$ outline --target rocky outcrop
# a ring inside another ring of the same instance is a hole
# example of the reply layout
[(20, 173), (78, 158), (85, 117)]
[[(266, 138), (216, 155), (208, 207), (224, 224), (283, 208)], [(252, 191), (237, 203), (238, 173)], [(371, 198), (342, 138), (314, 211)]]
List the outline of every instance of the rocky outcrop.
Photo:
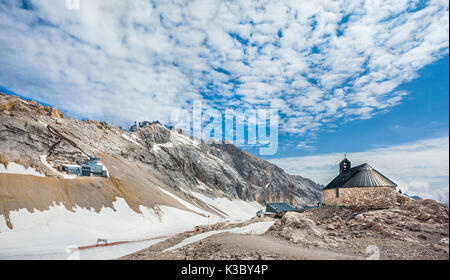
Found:
[(397, 248), (393, 251), (387, 250), (381, 252), (385, 258), (407, 259), (448, 258), (449, 208), (445, 205), (432, 200), (408, 200), (402, 206), (388, 209), (359, 212), (346, 208), (333, 206), (323, 206), (317, 209), (307, 211), (303, 213), (287, 213), (269, 229), (269, 233), (295, 243), (310, 247), (334, 248), (354, 253), (356, 249), (361, 253), (365, 253), (365, 248), (370, 245), (375, 245), (379, 248)]
[(273, 234), (288, 240), (294, 243), (305, 245), (307, 244), (311, 244), (315, 245), (320, 243), (317, 242), (323, 243), (319, 240), (323, 239), (324, 231), (318, 227), (314, 221), (303, 214), (294, 212), (288, 212), (269, 229), (269, 233)]
[(409, 197), (398, 192), (396, 194), (396, 200), (398, 205), (403, 205), (409, 201), (413, 200), (413, 199)]
[[(220, 145), (215, 144), (211, 153), (224, 160), (228, 165), (232, 166), (249, 185), (259, 187), (261, 190), (255, 198), (260, 201), (271, 202), (277, 202), (281, 201), (288, 202), (294, 205), (301, 204), (314, 204), (321, 199), (321, 194), (316, 190), (321, 190), (322, 186), (315, 183), (309, 179), (298, 176), (294, 176), (287, 174), (280, 168), (275, 165), (268, 162), (240, 149), (233, 145), (224, 144)], [(243, 188), (238, 191), (244, 195), (249, 192), (249, 188)], [(303, 186), (300, 188), (297, 186)]]

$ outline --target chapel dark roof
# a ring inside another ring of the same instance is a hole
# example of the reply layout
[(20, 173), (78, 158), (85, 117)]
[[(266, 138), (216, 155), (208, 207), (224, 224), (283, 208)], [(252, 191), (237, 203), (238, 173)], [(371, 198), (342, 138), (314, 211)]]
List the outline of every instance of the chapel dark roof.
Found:
[(359, 165), (341, 173), (326, 186), (323, 190), (339, 188), (362, 187), (398, 187), (395, 183), (380, 173), (369, 165), (370, 164), (364, 163), (366, 164)]
[(272, 209), (276, 211), (276, 213), (286, 212), (290, 211), (294, 211), (298, 210), (297, 208), (287, 203), (268, 203), (266, 207), (266, 212), (272, 212), (268, 210), (272, 210)]

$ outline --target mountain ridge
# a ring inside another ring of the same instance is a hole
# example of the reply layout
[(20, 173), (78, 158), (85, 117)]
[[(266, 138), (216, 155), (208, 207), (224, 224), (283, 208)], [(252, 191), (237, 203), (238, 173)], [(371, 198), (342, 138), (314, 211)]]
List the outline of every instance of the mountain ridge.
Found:
[[(221, 214), (219, 210), (192, 195), (192, 191), (199, 197), (235, 199), (263, 204), (267, 202), (288, 202), (294, 204), (314, 204), (320, 199), (322, 186), (300, 176), (289, 175), (275, 165), (238, 148), (231, 144), (208, 144), (197, 139), (193, 139), (174, 129), (170, 130), (159, 124), (153, 124), (133, 132), (102, 122), (65, 117), (60, 110), (14, 96), (0, 93), (0, 153), (3, 162), (15, 162), (27, 168), (33, 168), (47, 178), (33, 178), (34, 181), (45, 180), (55, 181), (58, 189), (67, 189), (66, 185), (91, 185), (101, 190), (106, 189), (109, 193), (96, 194), (102, 197), (109, 196), (110, 202), (105, 201), (99, 204), (78, 200), (72, 203), (67, 193), (63, 195), (66, 199), (55, 199), (69, 208), (74, 205), (82, 205), (96, 209), (109, 205), (117, 197), (123, 197), (133, 210), (139, 213), (139, 204), (152, 208), (161, 204), (174, 206), (181, 209), (185, 208), (159, 189), (165, 190), (194, 204), (202, 209)], [(110, 174), (109, 178), (80, 178), (70, 181), (57, 168), (64, 164), (71, 164), (90, 155), (94, 155), (100, 158)], [(47, 209), (50, 205), (41, 204), (33, 200), (15, 199), (22, 196), (1, 182), (17, 180), (3, 179), (12, 174), (0, 174), (1, 178), (0, 185), (1, 211), (6, 218), (9, 212), (23, 208), (34, 209)], [(60, 196), (53, 193), (49, 197)], [(83, 186), (84, 191), (90, 188)]]

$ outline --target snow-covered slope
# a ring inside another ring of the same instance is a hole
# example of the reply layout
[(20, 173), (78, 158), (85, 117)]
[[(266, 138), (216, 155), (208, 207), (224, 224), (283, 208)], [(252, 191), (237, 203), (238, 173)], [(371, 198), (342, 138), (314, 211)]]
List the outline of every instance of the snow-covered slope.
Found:
[(69, 246), (88, 246), (96, 243), (97, 238), (106, 239), (110, 242), (131, 241), (145, 240), (158, 237), (162, 237), (186, 231), (193, 230), (194, 226), (222, 221), (245, 220), (252, 217), (262, 206), (254, 202), (244, 202), (240, 200), (230, 201), (225, 205), (222, 200), (208, 200), (209, 205), (223, 212), (229, 212), (231, 207), (236, 206), (243, 212), (238, 216), (234, 215), (222, 217), (196, 207), (185, 201), (177, 198), (182, 203), (195, 211), (201, 212), (203, 215), (160, 204), (155, 209), (142, 206), (138, 207), (141, 213), (137, 213), (129, 207), (125, 200), (118, 197), (112, 208), (106, 207), (97, 212), (93, 209), (88, 209), (77, 206), (71, 212), (62, 205), (52, 205), (49, 210), (41, 211), (36, 210), (32, 213), (25, 209), (9, 212), (9, 218), (14, 224), (13, 230), (9, 229), (3, 216), (0, 216), (0, 259), (14, 258), (20, 256), (31, 258), (35, 255), (52, 255), (59, 256), (64, 253)]

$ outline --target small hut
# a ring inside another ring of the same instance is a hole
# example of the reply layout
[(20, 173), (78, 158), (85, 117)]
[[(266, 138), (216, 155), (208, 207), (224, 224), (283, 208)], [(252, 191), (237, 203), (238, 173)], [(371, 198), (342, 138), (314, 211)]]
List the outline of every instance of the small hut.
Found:
[(298, 208), (291, 205), (287, 203), (268, 203), (266, 206), (266, 208), (265, 215), (270, 216), (280, 217), (284, 215), (287, 212), (295, 211), (298, 212), (299, 210)]

